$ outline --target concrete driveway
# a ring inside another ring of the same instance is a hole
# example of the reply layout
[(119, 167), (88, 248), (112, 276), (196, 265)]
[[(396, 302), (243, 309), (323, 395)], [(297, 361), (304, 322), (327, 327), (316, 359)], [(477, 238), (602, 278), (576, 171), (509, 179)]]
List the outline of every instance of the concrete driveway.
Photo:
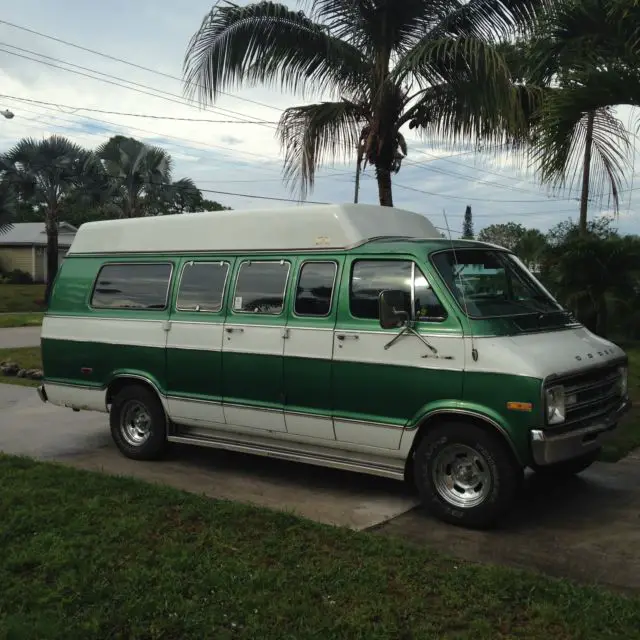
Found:
[(39, 346), (40, 342), (41, 326), (32, 326), (30, 327), (4, 328), (0, 330), (0, 349), (13, 349), (18, 348)]
[(551, 486), (530, 475), (516, 509), (500, 529), (486, 532), (470, 531), (441, 523), (423, 512), (412, 491), (400, 483), (356, 474), (194, 447), (174, 447), (165, 461), (149, 463), (134, 462), (121, 456), (111, 442), (105, 414), (80, 413), (41, 404), (33, 389), (0, 384), (0, 451), (59, 461), (82, 468), (138, 477), (219, 498), (236, 500), (296, 513), (318, 521), (398, 537), (467, 560), (536, 569), (552, 575), (603, 584), (622, 589), (640, 591), (640, 455), (614, 464), (601, 463), (562, 486)]
[(41, 403), (34, 388), (0, 384), (0, 451), (58, 461), (78, 467), (120, 475), (134, 476), (213, 497), (240, 501), (291, 512), (316, 521), (359, 530), (375, 526), (412, 508), (417, 504), (416, 498), (403, 484), (380, 479), (234, 453), (194, 447), (172, 447), (167, 459), (157, 462), (136, 462), (123, 457), (112, 444), (106, 414), (77, 412)]

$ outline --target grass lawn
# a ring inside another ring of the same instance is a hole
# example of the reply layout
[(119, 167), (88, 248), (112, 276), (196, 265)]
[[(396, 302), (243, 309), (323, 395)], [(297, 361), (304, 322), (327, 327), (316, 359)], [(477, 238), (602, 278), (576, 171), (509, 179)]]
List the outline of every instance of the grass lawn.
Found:
[(31, 312), (33, 313), (21, 313), (2, 315), (0, 313), (0, 329), (5, 328), (32, 326), (40, 326), (42, 323), (43, 313)]
[(3, 551), (0, 560), (0, 637), (19, 638), (220, 638), (281, 639), (326, 638), (407, 639), (438, 638), (479, 639), (522, 638), (563, 640), (570, 638), (640, 638), (640, 600), (512, 569), (465, 564), (394, 539), (319, 525), (292, 516), (222, 501), (216, 501), (127, 478), (118, 478), (15, 457), (0, 456), (0, 539)]
[(43, 312), (43, 305), (45, 286), (36, 284), (27, 285), (0, 284), (0, 313), (19, 312)]

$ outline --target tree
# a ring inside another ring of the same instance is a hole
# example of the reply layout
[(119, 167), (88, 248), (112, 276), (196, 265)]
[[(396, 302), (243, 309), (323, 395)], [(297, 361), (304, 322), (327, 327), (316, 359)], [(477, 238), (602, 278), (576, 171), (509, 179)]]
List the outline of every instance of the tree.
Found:
[(491, 243), (505, 248), (514, 251), (527, 231), (525, 227), (520, 224), (509, 222), (510, 223), (494, 224), (489, 226), (481, 230), (477, 237), (479, 241)]
[(586, 326), (600, 335), (607, 336), (610, 329), (611, 309), (618, 307), (619, 311), (616, 315), (620, 318), (639, 311), (637, 302), (640, 291), (640, 242), (632, 236), (622, 237), (610, 229), (604, 234), (588, 230), (584, 232), (576, 225), (572, 225), (557, 243), (551, 245), (545, 253), (542, 267), (543, 279), (563, 303), (567, 305)]
[(515, 247), (514, 252), (530, 270), (537, 270), (543, 258), (548, 246), (547, 237), (542, 232), (537, 229), (526, 229), (517, 242)]
[(17, 208), (16, 196), (11, 184), (6, 181), (2, 181), (0, 184), (0, 235), (9, 231), (12, 227), (15, 220)]
[(189, 43), (184, 62), (185, 89), (188, 96), (197, 95), (202, 105), (213, 104), (221, 92), (240, 85), (264, 84), (301, 93), (329, 94), (331, 100), (285, 109), (277, 128), (284, 151), (284, 178), (304, 198), (313, 187), (316, 169), (326, 161), (357, 151), (357, 176), (362, 162), (375, 166), (380, 205), (393, 206), (391, 174), (399, 171), (408, 148), (401, 130), (405, 124), (420, 130), (428, 127), (473, 139), (501, 139), (504, 117), (511, 118), (516, 106), (509, 73), (496, 45), (500, 39), (526, 29), (539, 7), (547, 5), (547, 0), (468, 0), (405, 0), (393, 3), (388, 0), (308, 0), (310, 15), (267, 1), (244, 6), (215, 4)]
[(101, 184), (102, 177), (96, 174), (97, 190), (102, 191), (110, 207), (117, 212), (120, 217), (129, 218), (142, 216), (148, 213), (147, 206), (165, 198), (165, 192), (171, 184), (172, 158), (163, 148), (147, 145), (133, 138), (114, 136), (98, 147), (96, 153), (104, 169), (104, 185)]
[(45, 223), (47, 238), (47, 280), (45, 294), (45, 302), (49, 300), (51, 289), (58, 267), (58, 226), (65, 203), (71, 194), (83, 184), (92, 162), (92, 155), (81, 147), (60, 136), (55, 135), (40, 141), (31, 138), (23, 139), (5, 154), (2, 161), (3, 179), (9, 183), (34, 205), (42, 211)]
[(471, 206), (467, 206), (465, 211), (463, 224), (462, 237), (464, 239), (474, 239), (474, 233), (472, 215), (472, 211)]
[(541, 17), (536, 35), (527, 51), (524, 75), (528, 86), (525, 92), (531, 102), (530, 108), (534, 115), (531, 119), (529, 155), (538, 169), (541, 181), (556, 187), (571, 187), (579, 178), (581, 187), (579, 231), (587, 234), (588, 203), (595, 198), (601, 199), (608, 194), (617, 212), (623, 179), (630, 168), (632, 135), (612, 111), (617, 104), (640, 105), (640, 41), (639, 36), (640, 5), (633, 0), (559, 0)]

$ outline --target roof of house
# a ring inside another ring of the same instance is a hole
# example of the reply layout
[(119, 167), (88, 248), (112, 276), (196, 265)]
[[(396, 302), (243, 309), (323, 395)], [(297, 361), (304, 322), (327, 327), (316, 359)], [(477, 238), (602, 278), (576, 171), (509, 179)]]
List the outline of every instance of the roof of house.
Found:
[(440, 234), (425, 216), (400, 209), (370, 205), (345, 204), (341, 205), (308, 205), (260, 210), (239, 210), (195, 213), (91, 222), (82, 224), (75, 237), (68, 255), (79, 254), (147, 252), (148, 253), (218, 251), (273, 251), (345, 249), (356, 246), (375, 238), (385, 237), (402, 238), (439, 238)]
[[(26, 246), (40, 245), (45, 246), (47, 242), (45, 223), (36, 222), (38, 223), (14, 223), (12, 227), (6, 232), (0, 235), (0, 246), (5, 245), (28, 245)], [(60, 246), (70, 246), (74, 236), (77, 231), (76, 227), (62, 221), (59, 225), (59, 236), (58, 241)]]

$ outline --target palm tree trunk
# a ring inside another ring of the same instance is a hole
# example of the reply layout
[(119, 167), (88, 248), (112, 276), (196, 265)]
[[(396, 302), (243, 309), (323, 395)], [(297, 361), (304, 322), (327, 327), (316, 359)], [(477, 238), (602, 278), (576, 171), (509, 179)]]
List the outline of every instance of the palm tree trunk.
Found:
[(378, 184), (379, 198), (380, 205), (383, 206), (393, 207), (392, 185), (391, 176), (391, 171), (386, 168), (376, 167), (376, 175)]
[(362, 153), (358, 152), (357, 164), (356, 169), (355, 184), (354, 203), (358, 203), (359, 199), (360, 179), (361, 170), (362, 162)]
[(45, 291), (45, 304), (48, 306), (50, 299), (53, 283), (57, 273), (58, 267), (58, 257), (59, 253), (58, 242), (58, 235), (57, 216), (52, 212), (48, 212), (46, 220), (47, 250), (47, 279)]
[(589, 192), (590, 174), (594, 124), (595, 116), (595, 111), (589, 111), (587, 118), (587, 126), (585, 142), (585, 149), (583, 171), (582, 191), (580, 205), (579, 229), (581, 234), (586, 234), (587, 230), (587, 219)]

